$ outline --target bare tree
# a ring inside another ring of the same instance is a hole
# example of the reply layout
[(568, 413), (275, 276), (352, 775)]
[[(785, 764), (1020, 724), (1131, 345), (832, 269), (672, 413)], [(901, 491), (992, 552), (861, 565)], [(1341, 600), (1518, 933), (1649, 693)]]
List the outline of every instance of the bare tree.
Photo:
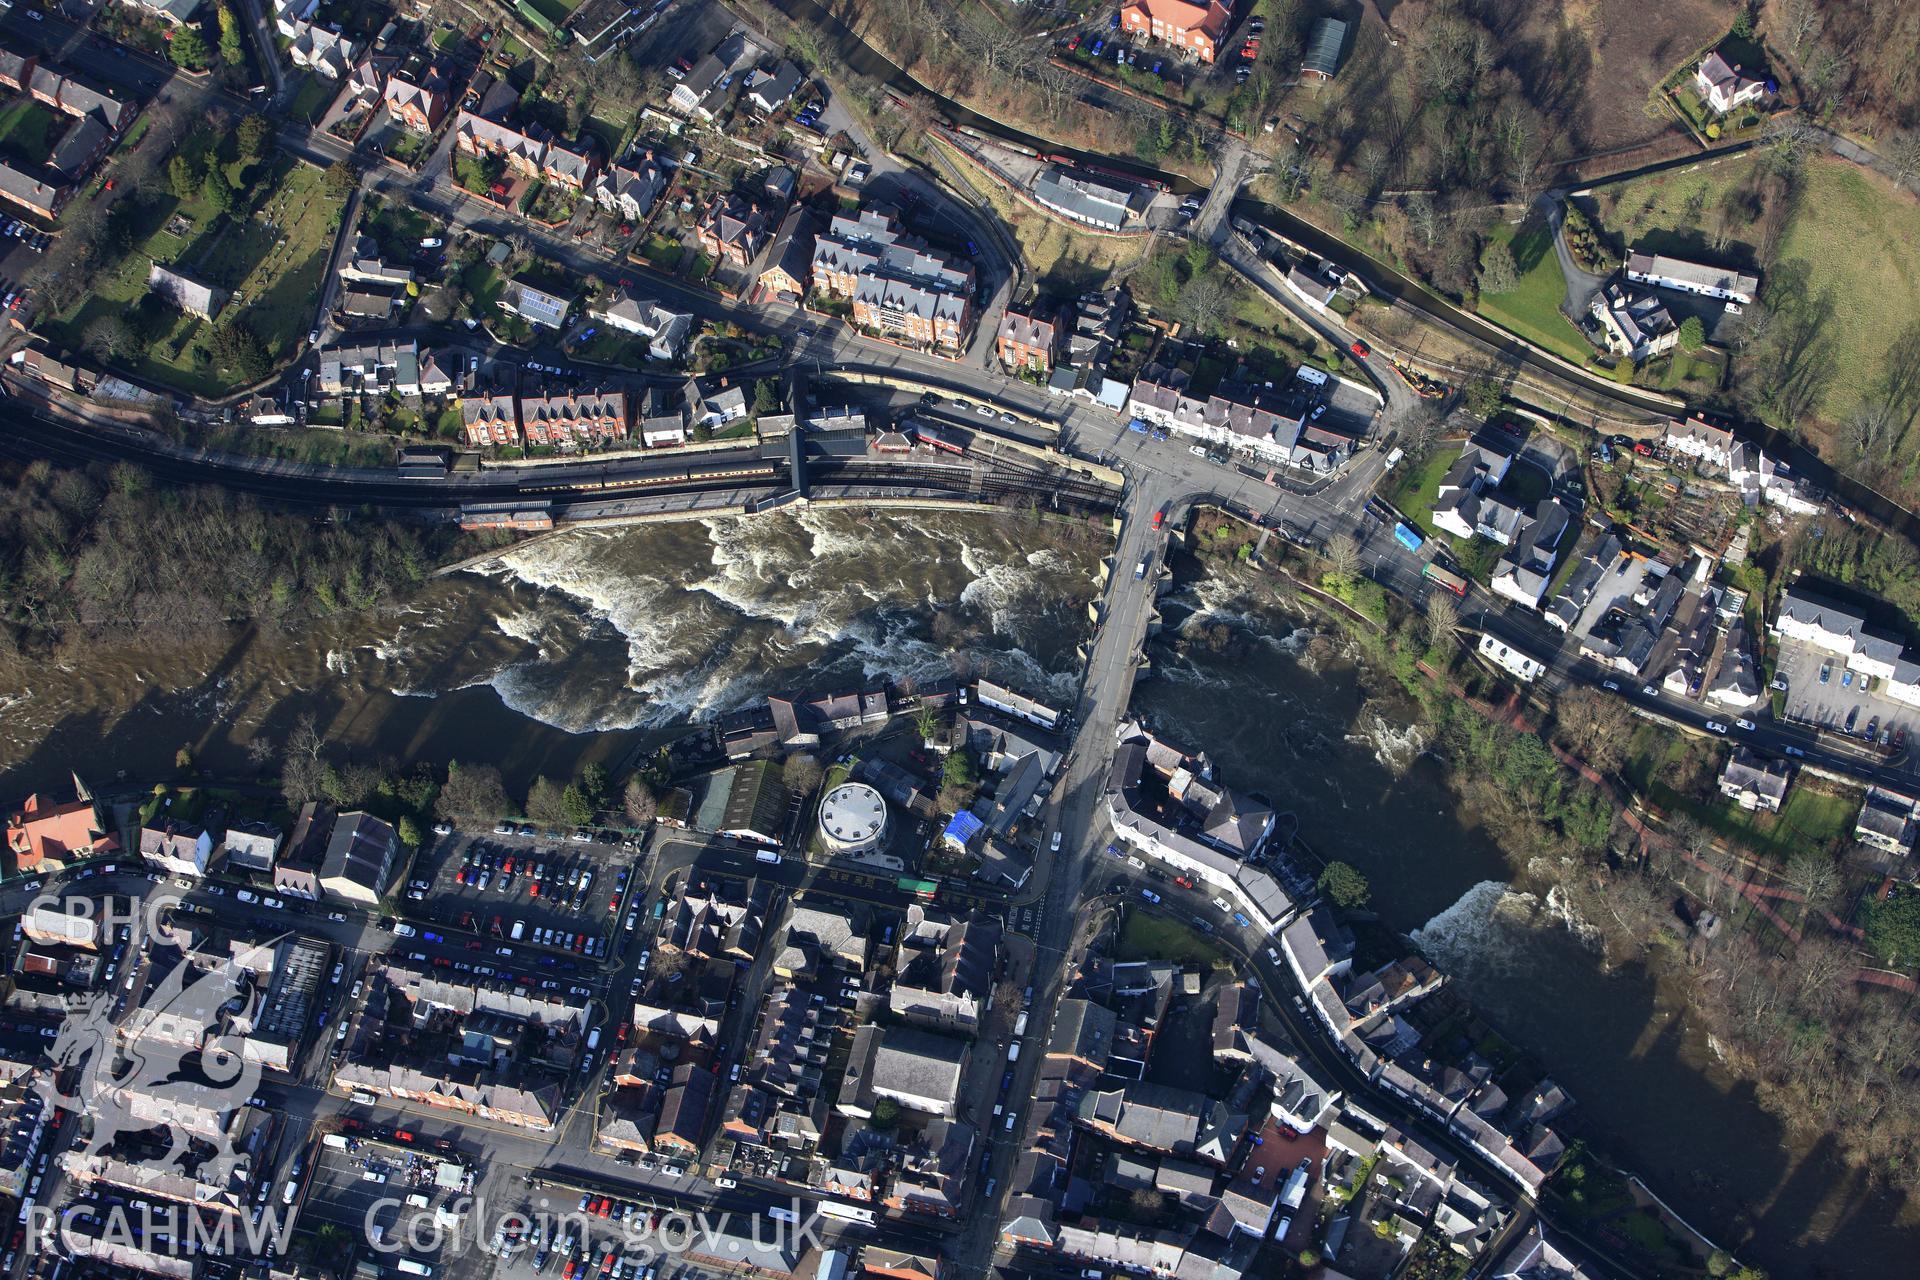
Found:
[(1426, 247), (1432, 248), (1440, 231), (1440, 215), (1431, 197), (1422, 192), (1408, 198), (1405, 208), (1410, 225), (1421, 237)]
[(1417, 461), (1429, 454), (1438, 441), (1444, 424), (1444, 417), (1439, 407), (1434, 401), (1424, 398), (1417, 401), (1406, 417), (1402, 430), (1403, 447), (1410, 460)]
[(1888, 140), (1883, 157), (1888, 164), (1897, 183), (1908, 184), (1920, 171), (1920, 130), (1904, 130), (1894, 135)]
[(296, 807), (321, 797), (324, 766), (321, 756), (325, 743), (313, 714), (309, 713), (300, 718), (289, 735), (283, 753), (282, 776), (282, 791), (289, 804)]
[(797, 753), (788, 757), (783, 767), (783, 782), (791, 792), (801, 796), (810, 795), (822, 782), (824, 771), (816, 758), (806, 753)]
[(1386, 149), (1370, 139), (1362, 143), (1356, 159), (1357, 167), (1366, 180), (1366, 190), (1369, 195), (1378, 195), (1392, 167), (1393, 159)]
[(1795, 113), (1783, 112), (1770, 117), (1763, 129), (1763, 142), (1773, 149), (1776, 167), (1784, 171), (1794, 169), (1808, 152), (1818, 147), (1824, 140), (1824, 133), (1811, 121)]
[(1440, 592), (1433, 592), (1428, 600), (1425, 617), (1429, 648), (1439, 648), (1451, 643), (1460, 621), (1459, 610), (1453, 596)]
[(1796, 59), (1804, 56), (1809, 42), (1819, 33), (1822, 23), (1819, 0), (1785, 0), (1778, 13), (1777, 35), (1792, 50)]
[(1360, 555), (1358, 545), (1350, 535), (1342, 533), (1330, 539), (1325, 549), (1330, 573), (1343, 580), (1351, 579), (1357, 571), (1360, 563)]
[(1346, 184), (1328, 183), (1321, 193), (1324, 199), (1336, 209), (1348, 221), (1357, 222), (1364, 218), (1371, 206), (1367, 193)]
[(97, 318), (88, 325), (82, 338), (88, 351), (101, 361), (109, 361), (131, 348), (134, 342), (132, 330), (120, 314), (106, 314)]
[(1785, 869), (1785, 879), (1788, 886), (1801, 894), (1810, 912), (1823, 906), (1831, 899), (1839, 887), (1841, 880), (1839, 869), (1833, 858), (1824, 849), (1806, 848), (1795, 854), (1789, 861)]
[(1193, 332), (1204, 334), (1216, 331), (1227, 312), (1231, 296), (1230, 291), (1216, 268), (1197, 272), (1181, 290), (1178, 301), (1178, 314)]
[(657, 813), (657, 802), (652, 790), (645, 780), (637, 775), (629, 776), (623, 792), (623, 810), (630, 824), (636, 828), (645, 828), (651, 825)]
[[(1588, 687), (1579, 687), (1561, 697), (1555, 704), (1555, 721), (1561, 738), (1571, 750), (1602, 772), (1611, 772), (1621, 763), (1631, 727), (1629, 714), (1621, 701)], [(1684, 844), (1692, 837), (1689, 831), (1685, 837), (1675, 836)]]
[(1839, 440), (1854, 459), (1863, 462), (1882, 461), (1899, 436), (1894, 429), (1896, 416), (1892, 404), (1883, 398), (1863, 401), (1848, 413), (1841, 426)]

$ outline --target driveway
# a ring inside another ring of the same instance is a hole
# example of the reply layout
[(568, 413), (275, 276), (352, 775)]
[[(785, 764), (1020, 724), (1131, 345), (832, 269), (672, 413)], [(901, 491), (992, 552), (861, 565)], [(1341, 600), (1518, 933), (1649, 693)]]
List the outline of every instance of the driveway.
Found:
[(1567, 297), (1564, 309), (1577, 319), (1586, 315), (1591, 301), (1605, 283), (1605, 278), (1581, 269), (1573, 259), (1564, 239), (1564, 202), (1554, 199), (1549, 205), (1547, 216), (1552, 231), (1555, 254), (1565, 281)]

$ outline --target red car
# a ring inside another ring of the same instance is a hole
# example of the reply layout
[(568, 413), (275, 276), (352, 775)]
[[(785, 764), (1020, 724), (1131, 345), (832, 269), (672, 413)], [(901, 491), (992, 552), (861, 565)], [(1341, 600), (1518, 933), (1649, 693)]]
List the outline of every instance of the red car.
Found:
[(1193, 888), (1193, 881), (1189, 878), (1185, 876), (1176, 876), (1174, 882), (1178, 887), (1189, 889)]
[(538, 880), (530, 881), (529, 891), (531, 897), (537, 899), (539, 896), (540, 886)]
[(1350, 350), (1353, 355), (1364, 358), (1370, 355), (1371, 351), (1370, 347), (1365, 341), (1356, 339), (1350, 344)]
[(1151, 527), (1156, 530), (1162, 529), (1164, 521), (1164, 510), (1157, 510), (1152, 514)]

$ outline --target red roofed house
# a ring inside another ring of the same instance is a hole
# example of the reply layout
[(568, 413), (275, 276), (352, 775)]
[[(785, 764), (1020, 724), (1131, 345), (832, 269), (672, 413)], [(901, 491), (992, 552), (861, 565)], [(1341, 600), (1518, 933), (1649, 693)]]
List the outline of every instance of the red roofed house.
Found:
[(95, 804), (81, 792), (82, 798), (63, 805), (46, 805), (37, 794), (27, 797), (19, 812), (9, 818), (6, 829), (7, 844), (20, 874), (58, 870), (75, 861), (110, 852), (119, 848), (117, 837), (104, 831)]
[(1202, 62), (1211, 64), (1215, 61), (1230, 18), (1229, 10), (1219, 2), (1196, 3), (1191, 0), (1135, 0), (1121, 10), (1122, 28), (1136, 36), (1147, 36), (1167, 43)]
[(1051, 370), (1057, 343), (1057, 330), (1053, 321), (1038, 313), (1024, 313), (1010, 308), (1005, 314), (998, 332), (996, 348), (998, 356), (1004, 366), (1014, 369), (1027, 369), (1045, 373)]

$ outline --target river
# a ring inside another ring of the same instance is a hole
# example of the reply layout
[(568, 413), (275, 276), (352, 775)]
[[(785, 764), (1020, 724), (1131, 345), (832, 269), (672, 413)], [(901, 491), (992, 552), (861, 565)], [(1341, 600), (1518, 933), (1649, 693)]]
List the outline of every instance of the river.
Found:
[(313, 713), (330, 739), (370, 759), (492, 760), (517, 788), (538, 774), (571, 775), (584, 761), (616, 759), (634, 745), (777, 692), (828, 692), (887, 675), (897, 679), (952, 674), (958, 661), (1043, 696), (1070, 696), (1076, 647), (1086, 636), (1099, 549), (1058, 525), (996, 515), (874, 516), (806, 511), (794, 517), (736, 518), (576, 533), (528, 544), (477, 570), (437, 579), (383, 611), (332, 618), (293, 636), (250, 629), (197, 644), (99, 644), (70, 659), (0, 670), (0, 796), (63, 783), (71, 769), (94, 783), (172, 776), (175, 751), (187, 746), (200, 767), (224, 778), (256, 771), (246, 748), (256, 737), (279, 741), (300, 716)]
[[(1754, 1234), (1740, 1255), (1781, 1277), (1914, 1275), (1920, 1232), (1914, 1206), (1870, 1189), (1827, 1148), (1791, 1137), (1716, 1063), (1710, 1048), (1641, 967), (1606, 969), (1601, 955), (1581, 941), (1545, 885), (1529, 882), (1454, 803), (1443, 773), (1391, 678), (1364, 672), (1335, 631), (1321, 632), (1309, 615), (1280, 609), (1243, 569), (1201, 577), (1187, 559), (1180, 591), (1166, 602), (1169, 630), (1154, 652), (1156, 675), (1138, 686), (1133, 711), (1186, 745), (1207, 750), (1227, 783), (1265, 794), (1279, 810), (1297, 813), (1302, 839), (1324, 858), (1345, 860), (1369, 875), (1375, 907), (1389, 927), (1407, 936), (1482, 1010), (1576, 1097), (1568, 1128), (1635, 1173), (1709, 1237), (1737, 1244), (1748, 1225)], [(1212, 621), (1226, 621), (1253, 641), (1218, 654), (1197, 643), (1176, 655), (1171, 638)]]

